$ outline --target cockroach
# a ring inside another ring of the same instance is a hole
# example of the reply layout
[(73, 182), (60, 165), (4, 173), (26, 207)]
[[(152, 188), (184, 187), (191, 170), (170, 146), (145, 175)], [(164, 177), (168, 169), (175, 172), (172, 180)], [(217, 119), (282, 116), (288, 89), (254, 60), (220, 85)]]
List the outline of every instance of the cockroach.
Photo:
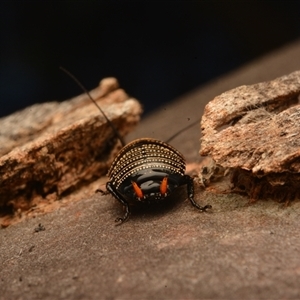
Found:
[[(130, 207), (138, 202), (149, 203), (159, 202), (164, 200), (170, 196), (170, 194), (180, 186), (187, 185), (187, 190), (188, 198), (193, 206), (201, 211), (205, 211), (211, 208), (211, 205), (200, 206), (194, 199), (194, 186), (193, 179), (189, 175), (185, 174), (186, 164), (184, 157), (180, 152), (166, 142), (151, 138), (140, 138), (126, 144), (114, 125), (108, 118), (100, 107), (87, 90), (73, 74), (61, 67), (61, 69), (71, 77), (88, 96), (90, 100), (94, 103), (111, 127), (120, 141), (123, 147), (114, 160), (108, 172), (109, 180), (106, 185), (106, 190), (123, 205), (125, 209), (125, 214), (121, 217), (116, 218), (117, 224), (121, 224), (129, 219), (130, 211)], [(167, 140), (169, 141), (183, 131), (183, 129)], [(186, 129), (194, 124), (190, 124)]]

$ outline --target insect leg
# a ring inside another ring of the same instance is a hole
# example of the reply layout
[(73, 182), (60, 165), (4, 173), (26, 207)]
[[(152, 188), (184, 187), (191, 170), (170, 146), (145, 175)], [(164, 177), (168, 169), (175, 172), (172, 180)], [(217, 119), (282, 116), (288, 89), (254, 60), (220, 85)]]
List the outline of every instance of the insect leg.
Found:
[(130, 214), (130, 210), (128, 202), (118, 193), (110, 182), (107, 182), (106, 187), (109, 192), (125, 207), (125, 213), (123, 217), (120, 217), (116, 218), (115, 222), (119, 222), (119, 224), (121, 224), (127, 220)]
[(207, 205), (203, 206), (203, 207), (196, 203), (194, 199), (194, 187), (193, 178), (188, 175), (184, 175), (184, 183), (187, 184), (187, 189), (188, 197), (193, 206), (202, 211), (207, 211), (205, 210), (209, 209), (213, 207), (211, 205)]
[(106, 190), (107, 191), (103, 191), (102, 189), (97, 189), (96, 188), (95, 193), (101, 193), (103, 195), (108, 195), (110, 192)]

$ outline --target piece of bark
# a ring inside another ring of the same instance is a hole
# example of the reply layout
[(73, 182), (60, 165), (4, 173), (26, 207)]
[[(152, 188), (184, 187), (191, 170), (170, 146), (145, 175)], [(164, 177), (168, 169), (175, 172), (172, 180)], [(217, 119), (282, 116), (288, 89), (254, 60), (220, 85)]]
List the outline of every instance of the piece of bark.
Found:
[(235, 187), (248, 193), (252, 199), (256, 199), (265, 196), (279, 196), (282, 200), (299, 197), (300, 171), (300, 107), (299, 103), (300, 87), (300, 70), (276, 79), (272, 81), (260, 83), (248, 86), (242, 86), (224, 93), (209, 102), (205, 108), (201, 123), (202, 134), (200, 155), (212, 157), (216, 164), (222, 167), (231, 169), (232, 181)]
[[(58, 199), (76, 189), (82, 185), (88, 183), (105, 174), (121, 145), (111, 127), (106, 121), (97, 108), (85, 94), (84, 94), (62, 103), (54, 102), (34, 105), (4, 118), (0, 119), (0, 213), (22, 211), (26, 210), (48, 199)], [(139, 121), (142, 110), (138, 101), (128, 96), (124, 90), (120, 89), (116, 78), (106, 78), (100, 82), (99, 86), (90, 92), (107, 116), (113, 123), (122, 136), (126, 135)]]

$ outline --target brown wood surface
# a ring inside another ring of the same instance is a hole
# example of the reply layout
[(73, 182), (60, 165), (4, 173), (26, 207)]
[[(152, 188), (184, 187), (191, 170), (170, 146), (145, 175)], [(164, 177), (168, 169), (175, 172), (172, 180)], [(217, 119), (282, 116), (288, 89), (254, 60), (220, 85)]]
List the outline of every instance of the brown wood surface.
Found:
[[(212, 191), (196, 186), (196, 200), (200, 203), (209, 203), (214, 207), (210, 213), (198, 213), (186, 199), (186, 192), (184, 188), (175, 193), (169, 205), (163, 207), (135, 209), (129, 221), (121, 226), (114, 226), (114, 219), (122, 213), (121, 205), (109, 195), (89, 195), (106, 181), (101, 181), (82, 188), (80, 196), (76, 192), (61, 200), (52, 202), (56, 209), (50, 212), (0, 230), (0, 299), (192, 299), (300, 299), (300, 263), (299, 257), (300, 241), (300, 201), (295, 201), (286, 207), (274, 201), (261, 200), (249, 206), (249, 197), (233, 194), (222, 194), (216, 190)], [(165, 140), (184, 125), (202, 116), (204, 106), (216, 96), (238, 86), (271, 80), (300, 69), (300, 40), (293, 44), (267, 55), (213, 81), (180, 98), (145, 118), (135, 132), (127, 136), (128, 141), (138, 137), (153, 137)], [(186, 156), (190, 164), (198, 161), (200, 128), (196, 126), (170, 143)]]
[[(95, 105), (85, 94), (61, 103), (53, 102), (34, 105), (12, 115), (0, 119), (0, 139), (2, 156), (0, 158), (0, 210), (14, 216), (43, 204), (55, 201), (102, 176), (105, 175), (120, 146), (115, 134)], [(141, 112), (141, 107), (137, 100), (129, 97), (123, 90), (118, 87), (118, 82), (113, 78), (108, 78), (101, 81), (99, 87), (92, 91), (91, 94), (117, 128), (123, 137), (138, 123)]]

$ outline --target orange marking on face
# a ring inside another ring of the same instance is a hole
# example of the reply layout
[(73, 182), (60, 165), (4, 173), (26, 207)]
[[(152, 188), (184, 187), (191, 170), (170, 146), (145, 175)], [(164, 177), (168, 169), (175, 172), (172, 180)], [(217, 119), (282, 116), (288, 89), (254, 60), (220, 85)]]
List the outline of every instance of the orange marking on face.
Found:
[(168, 177), (164, 177), (161, 183), (160, 188), (160, 193), (163, 195), (167, 193), (168, 183)]
[(131, 182), (135, 193), (138, 198), (142, 198), (144, 197), (142, 189), (140, 188), (136, 182), (133, 181)]

